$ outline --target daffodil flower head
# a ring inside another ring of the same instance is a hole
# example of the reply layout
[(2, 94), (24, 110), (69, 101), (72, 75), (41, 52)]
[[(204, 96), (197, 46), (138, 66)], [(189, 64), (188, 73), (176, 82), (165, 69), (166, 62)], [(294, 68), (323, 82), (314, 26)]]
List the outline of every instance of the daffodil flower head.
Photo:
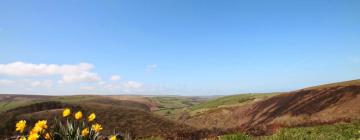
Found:
[(63, 113), (63, 117), (66, 117), (70, 115), (71, 114), (71, 110), (69, 108), (65, 108), (67, 109), (64, 109)]
[(77, 120), (81, 119), (83, 115), (81, 111), (77, 111), (79, 112), (75, 113), (75, 116), (74, 116), (76, 120)]
[(90, 122), (95, 120), (96, 116), (95, 113), (91, 113), (88, 117), (88, 121)]
[(81, 135), (85, 137), (89, 134), (89, 130), (90, 129), (86, 128), (81, 131)]
[(113, 136), (110, 136), (109, 140), (117, 140), (117, 138), (114, 134)]
[(49, 133), (46, 133), (45, 135), (45, 139), (47, 140), (51, 140), (51, 137)]
[(39, 127), (43, 129), (47, 129), (48, 127), (47, 125), (47, 121), (45, 120), (42, 120), (38, 121), (35, 125), (35, 127)]
[(92, 130), (97, 133), (101, 131), (103, 129), (101, 125), (97, 123), (92, 125)]
[(21, 134), (23, 132), (26, 126), (26, 121), (24, 120), (20, 120), (20, 121), (16, 123), (16, 131), (19, 131)]
[(33, 134), (37, 134), (43, 131), (43, 128), (38, 126), (34, 126), (31, 130), (29, 134), (32, 135)]
[(36, 140), (40, 137), (39, 134), (35, 133), (34, 134), (30, 134), (28, 137), (28, 140)]

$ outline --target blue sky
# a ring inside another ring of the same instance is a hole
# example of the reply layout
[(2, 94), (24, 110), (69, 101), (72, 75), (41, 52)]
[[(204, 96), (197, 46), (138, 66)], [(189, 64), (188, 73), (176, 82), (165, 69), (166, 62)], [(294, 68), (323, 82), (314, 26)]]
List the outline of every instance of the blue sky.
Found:
[[(300, 1), (290, 0), (153, 0), (108, 0), (104, 1), (66, 0), (0, 0), (0, 93), (43, 94), (164, 94), (191, 95), (217, 95), (238, 93), (288, 91), (319, 84), (360, 78), (360, 1), (356, 0), (337, 1), (333, 0), (304, 0)], [(63, 65), (71, 66), (75, 69), (69, 70)]]

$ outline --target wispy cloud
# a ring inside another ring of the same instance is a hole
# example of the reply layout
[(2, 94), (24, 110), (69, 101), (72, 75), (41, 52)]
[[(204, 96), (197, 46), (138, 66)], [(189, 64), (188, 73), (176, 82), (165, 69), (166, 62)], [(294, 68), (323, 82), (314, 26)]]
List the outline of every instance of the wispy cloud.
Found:
[(124, 83), (123, 82), (123, 87), (127, 89), (138, 89), (142, 87), (143, 85), (144, 84), (134, 81), (128, 81)]
[(42, 88), (51, 88), (53, 85), (53, 81), (49, 80), (44, 80), (42, 81), (34, 81), (30, 83), (31, 87)]
[(79, 88), (82, 90), (89, 90), (90, 91), (98, 89), (94, 86), (83, 86)]
[(27, 63), (19, 61), (7, 64), (0, 64), (0, 74), (4, 75), (15, 76), (36, 76), (53, 75), (57, 75), (55, 74), (61, 75), (76, 74), (90, 71), (93, 67), (93, 65), (91, 64), (85, 63), (81, 63), (77, 65), (71, 65), (45, 64), (39, 64)]
[(0, 79), (0, 85), (4, 85), (7, 86), (11, 85), (15, 83), (15, 81), (4, 79)]
[(112, 75), (110, 78), (111, 81), (117, 81), (121, 80), (121, 76), (117, 75)]
[(77, 74), (72, 74), (64, 75), (62, 76), (62, 80), (59, 81), (59, 83), (66, 83), (83, 82), (97, 82), (101, 80), (101, 79), (98, 75), (97, 73), (85, 72)]

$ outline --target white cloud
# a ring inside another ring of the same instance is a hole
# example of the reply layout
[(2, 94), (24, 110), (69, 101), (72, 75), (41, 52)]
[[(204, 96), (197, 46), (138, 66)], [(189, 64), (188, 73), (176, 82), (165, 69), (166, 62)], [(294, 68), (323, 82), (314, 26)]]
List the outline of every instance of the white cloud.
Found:
[(77, 74), (73, 74), (63, 75), (62, 77), (62, 81), (61, 79), (60, 83), (66, 83), (83, 82), (97, 82), (101, 80), (101, 79), (96, 73), (84, 72), (82, 73)]
[(147, 66), (147, 70), (150, 71), (151, 71), (157, 68), (157, 64), (151, 64)]
[[(19, 61), (11, 63), (4, 64), (0, 64), (0, 76), (8, 79), (0, 79), (0, 86), (9, 88), (0, 89), (0, 92), (10, 92), (14, 91), (25, 92), (25, 88), (30, 90), (25, 93), (33, 93), (46, 92), (46, 94), (56, 93), (59, 94), (65, 94), (72, 93), (77, 91), (84, 92), (89, 92), (98, 90), (111, 93), (128, 91), (140, 93), (138, 92), (146, 91), (146, 87), (140, 82), (132, 81), (122, 81), (122, 77), (120, 75), (116, 74), (110, 76), (109, 79), (103, 80), (97, 73), (93, 71), (94, 66), (88, 63), (72, 64), (71, 65), (67, 64), (40, 64), (28, 63)], [(157, 64), (148, 65), (148, 69), (151, 70), (157, 68)], [(54, 83), (57, 81), (59, 83)], [(76, 83), (78, 84), (71, 84)]]
[(6, 86), (11, 85), (15, 83), (15, 81), (4, 79), (0, 79), (0, 85), (5, 85)]
[(113, 90), (114, 90), (122, 86), (116, 83), (110, 83), (102, 86), (106, 89)]
[(93, 67), (93, 65), (86, 63), (81, 63), (77, 65), (67, 65), (47, 64), (38, 64), (26, 63), (18, 61), (18, 62), (11, 63), (7, 64), (0, 64), (0, 74), (4, 75), (13, 76), (38, 76), (55, 75), (59, 75), (76, 74), (90, 71)]
[(30, 83), (31, 87), (44, 88), (51, 88), (53, 86), (53, 82), (50, 80), (44, 80), (42, 81), (34, 81)]
[(47, 64), (38, 64), (26, 63), (20, 61), (16, 62), (7, 64), (0, 64), (0, 75), (30, 77), (42, 76), (61, 75), (62, 79), (60, 82), (61, 83), (86, 82), (95, 82), (100, 80), (101, 78), (97, 75), (99, 74), (91, 72), (91, 70), (94, 66), (91, 64), (85, 63), (81, 63), (77, 65), (69, 65)]
[(112, 75), (110, 78), (111, 81), (116, 81), (121, 80), (121, 76), (117, 75)]
[(107, 83), (103, 81), (99, 81), (98, 84), (99, 85), (101, 86), (106, 84)]
[(144, 84), (134, 81), (128, 81), (124, 83), (123, 82), (123, 87), (127, 89), (137, 89), (142, 87), (143, 85)]
[(83, 86), (79, 88), (82, 90), (96, 90), (96, 87), (92, 86)]

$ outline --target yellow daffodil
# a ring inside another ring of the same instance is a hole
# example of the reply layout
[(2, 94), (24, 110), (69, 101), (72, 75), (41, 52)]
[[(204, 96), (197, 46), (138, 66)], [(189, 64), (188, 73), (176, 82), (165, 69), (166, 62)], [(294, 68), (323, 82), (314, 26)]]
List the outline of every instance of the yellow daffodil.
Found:
[(28, 140), (36, 140), (40, 137), (39, 134), (35, 133), (36, 134), (30, 134), (28, 138)]
[(20, 140), (26, 140), (26, 137), (23, 136), (18, 139)]
[(82, 118), (82, 113), (83, 112), (79, 111), (75, 114), (74, 118), (75, 116), (75, 120), (76, 119), (78, 120)]
[(64, 109), (63, 113), (63, 117), (66, 117), (70, 115), (71, 114), (71, 110), (69, 108), (65, 108), (67, 109)]
[(85, 137), (89, 134), (89, 130), (90, 129), (86, 128), (82, 130), (81, 135)]
[(117, 140), (116, 136), (112, 136), (108, 139), (111, 140)]
[(91, 113), (88, 117), (88, 121), (90, 122), (94, 120), (95, 120), (96, 116), (95, 113)]
[(26, 126), (26, 121), (24, 120), (20, 120), (20, 121), (16, 123), (16, 131), (19, 131), (21, 134), (23, 132)]
[(45, 138), (47, 140), (51, 140), (51, 137), (49, 133), (46, 133)]
[(92, 125), (92, 129), (97, 133), (99, 132), (103, 129), (101, 125), (96, 123), (97, 124)]
[(42, 121), (38, 121), (35, 125), (35, 127), (39, 127), (43, 129), (47, 129), (48, 128), (47, 123), (47, 121), (45, 120), (40, 120)]
[(38, 126), (36, 126), (32, 128), (29, 134), (31, 135), (32, 134), (37, 134), (43, 131), (43, 128)]

